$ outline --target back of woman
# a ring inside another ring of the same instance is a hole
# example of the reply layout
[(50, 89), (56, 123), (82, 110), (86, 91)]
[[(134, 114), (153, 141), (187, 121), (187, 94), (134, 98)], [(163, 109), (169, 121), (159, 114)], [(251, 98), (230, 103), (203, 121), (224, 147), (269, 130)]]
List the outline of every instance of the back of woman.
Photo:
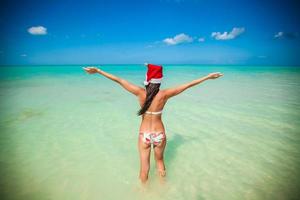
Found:
[(166, 146), (167, 139), (164, 126), (162, 119), (163, 109), (168, 99), (177, 95), (189, 88), (207, 80), (215, 79), (223, 75), (219, 72), (211, 73), (208, 75), (190, 82), (166, 89), (160, 91), (160, 85), (163, 77), (162, 70), (162, 66), (150, 64), (146, 64), (148, 68), (146, 75), (146, 80), (144, 81), (145, 89), (113, 75), (94, 67), (88, 67), (83, 69), (90, 74), (98, 73), (118, 83), (125, 89), (137, 97), (141, 107), (137, 114), (142, 117), (142, 119), (139, 131), (138, 145), (140, 160), (140, 170), (139, 177), (142, 183), (147, 183), (150, 166), (150, 161), (151, 145), (153, 147), (157, 170), (159, 177), (163, 179), (166, 175), (166, 171), (164, 161), (164, 150)]
[[(164, 128), (161, 116), (162, 116), (163, 109), (167, 101), (167, 99), (163, 91), (159, 91), (155, 96), (152, 101), (149, 107), (146, 112), (148, 112), (142, 115), (142, 120), (139, 132), (150, 131), (156, 132), (159, 131), (164, 131)], [(143, 96), (139, 99), (139, 102), (142, 108), (146, 100), (146, 90)], [(152, 114), (148, 114), (149, 111)], [(157, 113), (160, 112), (161, 110), (161, 113)]]

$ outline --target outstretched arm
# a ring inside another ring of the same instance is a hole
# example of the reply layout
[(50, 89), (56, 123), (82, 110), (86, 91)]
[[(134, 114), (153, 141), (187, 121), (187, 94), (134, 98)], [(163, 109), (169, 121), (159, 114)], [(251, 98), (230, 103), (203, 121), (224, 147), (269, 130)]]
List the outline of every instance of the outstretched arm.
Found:
[(135, 85), (131, 83), (124, 79), (118, 77), (114, 75), (108, 73), (98, 68), (94, 67), (83, 67), (83, 68), (87, 73), (91, 74), (98, 73), (112, 80), (113, 81), (117, 82), (119, 84), (125, 89), (133, 94), (137, 96), (140, 95), (143, 90), (143, 88)]
[(179, 94), (185, 90), (189, 88), (205, 81), (211, 79), (215, 79), (223, 75), (219, 72), (214, 72), (216, 73), (211, 73), (206, 76), (203, 77), (192, 81), (188, 83), (183, 84), (173, 88), (166, 89), (164, 90), (167, 98), (169, 98), (175, 96)]

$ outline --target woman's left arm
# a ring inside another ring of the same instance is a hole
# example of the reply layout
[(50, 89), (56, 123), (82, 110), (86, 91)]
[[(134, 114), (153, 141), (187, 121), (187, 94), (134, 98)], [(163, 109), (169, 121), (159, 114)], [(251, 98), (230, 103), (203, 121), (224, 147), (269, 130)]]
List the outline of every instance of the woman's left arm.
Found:
[(98, 68), (94, 67), (85, 67), (83, 68), (87, 73), (91, 74), (98, 73), (112, 80), (113, 81), (117, 82), (119, 84), (125, 89), (133, 94), (137, 96), (139, 96), (144, 89), (143, 88), (133, 84), (124, 79), (120, 78), (116, 76), (106, 72)]

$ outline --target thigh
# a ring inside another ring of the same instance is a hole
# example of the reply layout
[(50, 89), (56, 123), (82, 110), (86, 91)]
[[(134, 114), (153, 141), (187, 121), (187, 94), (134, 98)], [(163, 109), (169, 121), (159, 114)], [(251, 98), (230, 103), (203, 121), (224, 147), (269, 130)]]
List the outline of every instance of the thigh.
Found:
[(155, 145), (153, 149), (154, 149), (154, 153), (155, 159), (161, 160), (162, 158), (163, 160), (164, 151), (166, 146), (167, 140), (166, 136), (165, 136), (161, 143), (157, 145)]
[(139, 155), (140, 157), (141, 167), (149, 167), (150, 163), (150, 157), (151, 149), (151, 145), (147, 144), (144, 143), (141, 136), (139, 136), (138, 143)]

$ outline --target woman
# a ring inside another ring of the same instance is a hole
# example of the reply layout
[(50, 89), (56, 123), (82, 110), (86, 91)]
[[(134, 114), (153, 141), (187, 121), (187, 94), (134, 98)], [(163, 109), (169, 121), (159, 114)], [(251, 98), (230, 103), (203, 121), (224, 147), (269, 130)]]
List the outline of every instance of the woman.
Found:
[(145, 89), (113, 75), (95, 67), (90, 67), (82, 68), (89, 74), (98, 73), (120, 84), (124, 89), (137, 96), (141, 108), (137, 114), (142, 116), (142, 120), (139, 131), (138, 147), (140, 158), (140, 172), (139, 177), (142, 183), (147, 182), (150, 164), (150, 159), (151, 145), (153, 145), (154, 154), (158, 173), (160, 177), (166, 176), (164, 160), (164, 151), (166, 144), (166, 138), (165, 129), (161, 117), (164, 106), (168, 99), (177, 95), (189, 88), (210, 79), (215, 79), (223, 75), (219, 72), (211, 73), (206, 76), (175, 87), (162, 90), (159, 89), (162, 81), (162, 66), (147, 64), (148, 69), (144, 83), (145, 85)]

